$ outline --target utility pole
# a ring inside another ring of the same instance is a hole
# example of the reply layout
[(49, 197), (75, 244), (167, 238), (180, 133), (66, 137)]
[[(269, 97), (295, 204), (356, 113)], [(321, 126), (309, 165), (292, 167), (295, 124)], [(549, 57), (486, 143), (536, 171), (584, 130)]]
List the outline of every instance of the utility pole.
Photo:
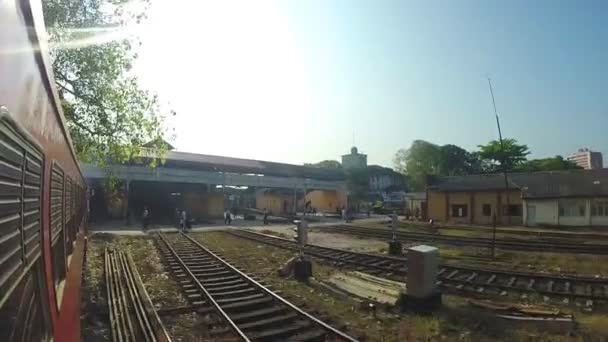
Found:
[[(505, 187), (506, 207), (507, 216), (510, 222), (509, 201), (509, 190), (508, 181), (506, 160), (507, 160), (502, 137), (499, 116), (497, 112), (493, 90), (490, 77), (488, 78), (488, 82), (493, 104), (494, 111), (496, 120), (499, 137), (500, 144), (501, 148), (502, 160), (501, 162), (504, 176)], [(493, 233), (491, 250), (492, 258), (496, 257), (495, 256), (496, 234), (496, 219), (494, 219), (493, 228)], [(497, 212), (500, 213), (501, 208), (497, 208)]]

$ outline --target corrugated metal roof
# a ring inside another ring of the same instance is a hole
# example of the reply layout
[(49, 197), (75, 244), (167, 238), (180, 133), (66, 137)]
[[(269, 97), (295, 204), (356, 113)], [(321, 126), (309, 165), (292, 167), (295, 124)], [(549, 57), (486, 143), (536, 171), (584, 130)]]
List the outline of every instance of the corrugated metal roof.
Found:
[[(509, 189), (518, 189), (522, 191), (522, 197), (527, 198), (577, 197), (596, 196), (608, 196), (608, 169), (600, 169), (596, 170), (572, 170), (529, 173), (518, 173), (508, 174)], [(464, 191), (480, 191), (505, 190), (504, 174), (483, 174), (481, 175), (473, 175), (429, 178), (428, 189), (447, 192)]]
[[(215, 170), (219, 171), (249, 174), (260, 174), (278, 176), (308, 178), (322, 180), (343, 180), (346, 178), (342, 170), (317, 168), (297, 165), (247, 159), (182, 152), (172, 151), (168, 151), (164, 156), (166, 159), (164, 166), (170, 167), (173, 166), (192, 169)], [(147, 150), (142, 153), (146, 157), (153, 157), (155, 152)]]

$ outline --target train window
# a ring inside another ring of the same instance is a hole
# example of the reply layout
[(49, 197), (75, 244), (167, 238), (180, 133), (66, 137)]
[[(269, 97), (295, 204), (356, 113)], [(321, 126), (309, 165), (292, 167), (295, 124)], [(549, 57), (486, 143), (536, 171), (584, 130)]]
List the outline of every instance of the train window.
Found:
[(52, 258), (53, 276), (57, 298), (57, 304), (61, 303), (61, 298), (63, 282), (66, 276), (66, 259), (64, 237), (64, 218), (63, 214), (64, 198), (64, 175), (63, 171), (56, 162), (53, 162), (51, 173), (51, 203), (50, 216), (51, 230)]
[(45, 304), (49, 302), (46, 300), (44, 288), (39, 285), (44, 283), (41, 271), (41, 262), (39, 258), (32, 268), (32, 272), (28, 272), (21, 280), (18, 285), (8, 298), (6, 302), (0, 309), (0, 331), (2, 332), (3, 340), (12, 341), (49, 341), (51, 338), (49, 311)]
[(12, 121), (4, 108), (0, 108), (0, 330), (3, 340), (38, 341), (48, 340), (48, 330), (49, 324), (48, 311), (40, 306), (44, 304), (40, 299), (46, 289), (40, 273), (41, 239), (42, 234), (40, 217), (41, 199), (41, 172), (43, 161), (43, 155), (31, 138)]
[(71, 177), (67, 176), (65, 178), (65, 193), (64, 208), (63, 212), (65, 225), (64, 238), (65, 249), (68, 261), (67, 264), (69, 269), (69, 263), (73, 249), (72, 229), (73, 223), (71, 212), (72, 210), (72, 185), (73, 183)]

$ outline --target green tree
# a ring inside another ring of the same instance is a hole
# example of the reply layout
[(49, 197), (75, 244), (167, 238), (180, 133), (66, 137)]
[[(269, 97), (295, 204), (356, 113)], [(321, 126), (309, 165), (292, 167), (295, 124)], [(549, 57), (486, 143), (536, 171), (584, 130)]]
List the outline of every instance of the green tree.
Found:
[(439, 147), (439, 167), (438, 174), (444, 176), (449, 176), (471, 174), (480, 173), (484, 171), (484, 166), (477, 153), (471, 153), (460, 147), (452, 144), (449, 144)]
[[(501, 171), (501, 169), (497, 166), (505, 164), (507, 171), (511, 171), (526, 161), (526, 157), (530, 152), (527, 145), (518, 144), (516, 140), (508, 138), (503, 140), (503, 145), (502, 147), (500, 141), (494, 140), (491, 141), (485, 145), (479, 145), (480, 150), (479, 155), (482, 159), (488, 161), (491, 167), (491, 171)], [(503, 146), (504, 148), (504, 154), (503, 151)]]
[(409, 149), (400, 149), (396, 154), (394, 158), (395, 169), (401, 173), (407, 175), (409, 186), (418, 191), (423, 190), (425, 185), (427, 175), (433, 175), (448, 176), (479, 173), (484, 172), (484, 165), (478, 154), (469, 152), (458, 146), (451, 144), (441, 146), (422, 140), (415, 140)]
[(439, 174), (441, 162), (441, 151), (439, 146), (423, 140), (415, 140), (412, 144), (409, 149), (400, 149), (396, 154), (393, 161), (396, 170), (408, 176), (410, 182), (409, 186), (416, 190), (420, 190), (424, 189), (426, 175), (435, 175)]
[[(131, 160), (140, 153), (140, 146), (149, 141), (162, 141), (164, 116), (159, 113), (158, 97), (139, 87), (138, 81), (131, 71), (133, 60), (137, 57), (132, 48), (133, 41), (126, 39), (108, 39), (109, 36), (122, 34), (127, 23), (142, 20), (143, 13), (128, 13), (124, 8), (134, 8), (138, 6), (126, 6), (129, 0), (43, 0), (45, 20), (51, 46), (51, 55), (57, 88), (78, 157), (82, 161), (103, 166), (109, 161), (122, 163)], [(160, 143), (156, 148), (161, 152), (167, 149)], [(145, 10), (145, 0), (139, 8)]]
[(557, 156), (550, 158), (537, 159), (525, 161), (518, 166), (514, 171), (521, 172), (529, 172), (552, 171), (564, 170), (577, 169), (582, 169), (578, 165), (573, 162), (566, 160), (561, 156), (557, 154)]

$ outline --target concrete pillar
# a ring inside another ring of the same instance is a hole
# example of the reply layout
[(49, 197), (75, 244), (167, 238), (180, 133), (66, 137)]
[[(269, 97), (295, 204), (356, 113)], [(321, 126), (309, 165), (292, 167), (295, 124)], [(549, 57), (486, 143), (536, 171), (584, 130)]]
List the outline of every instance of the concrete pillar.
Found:
[(586, 199), (586, 215), (587, 221), (589, 226), (592, 226), (591, 215), (591, 201), (590, 199)]
[(474, 192), (472, 192), (470, 193), (469, 204), (470, 209), (469, 212), (469, 223), (472, 224), (474, 223), (475, 206), (474, 199)]
[(407, 266), (408, 271), (407, 280), (406, 293), (401, 295), (400, 304), (402, 311), (411, 311), (428, 313), (438, 308), (441, 304), (441, 294), (438, 290), (436, 284), (436, 280), (439, 262), (439, 251), (436, 247), (421, 245), (408, 249)]

